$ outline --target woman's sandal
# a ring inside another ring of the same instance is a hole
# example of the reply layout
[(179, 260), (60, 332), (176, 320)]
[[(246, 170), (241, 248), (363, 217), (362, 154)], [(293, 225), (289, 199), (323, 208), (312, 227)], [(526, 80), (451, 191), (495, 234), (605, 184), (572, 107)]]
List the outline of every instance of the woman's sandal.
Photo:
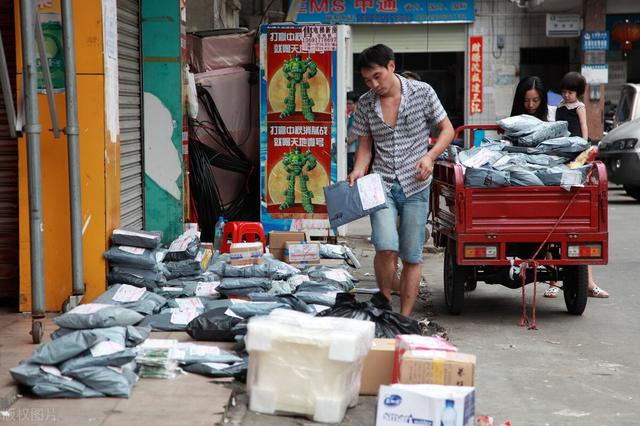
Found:
[(559, 294), (561, 290), (561, 288), (553, 286), (550, 286), (544, 293), (544, 297), (551, 298), (556, 298)]
[(597, 286), (596, 285), (593, 289), (589, 289), (588, 291), (588, 295), (589, 297), (600, 298), (609, 298), (609, 293)]

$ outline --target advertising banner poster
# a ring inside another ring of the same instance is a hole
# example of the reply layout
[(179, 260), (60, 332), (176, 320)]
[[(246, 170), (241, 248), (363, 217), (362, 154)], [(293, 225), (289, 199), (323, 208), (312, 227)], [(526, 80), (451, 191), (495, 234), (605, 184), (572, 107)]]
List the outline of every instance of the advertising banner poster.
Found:
[(303, 221), (311, 227), (328, 228), (327, 211), (323, 188), (335, 180), (335, 162), (334, 143), (336, 135), (335, 120), (335, 65), (337, 41), (336, 27), (324, 25), (261, 26), (261, 168), (262, 212), (261, 219), (266, 230), (296, 229), (292, 222)]
[(287, 19), (296, 22), (320, 22), (330, 24), (359, 24), (382, 23), (470, 23), (474, 21), (474, 0), (334, 0), (295, 0), (290, 3), (290, 7)]
[[(62, 93), (65, 89), (64, 62), (63, 37), (60, 0), (38, 0), (37, 5), (44, 42), (44, 48), (51, 76), (52, 84), (54, 93)], [(46, 86), (40, 58), (36, 51), (36, 61), (38, 76), (38, 93), (46, 93)]]
[(469, 62), (470, 64), (469, 76), (470, 80), (470, 103), (469, 101), (470, 114), (482, 113), (483, 109), (483, 38), (480, 36), (472, 36), (470, 40)]

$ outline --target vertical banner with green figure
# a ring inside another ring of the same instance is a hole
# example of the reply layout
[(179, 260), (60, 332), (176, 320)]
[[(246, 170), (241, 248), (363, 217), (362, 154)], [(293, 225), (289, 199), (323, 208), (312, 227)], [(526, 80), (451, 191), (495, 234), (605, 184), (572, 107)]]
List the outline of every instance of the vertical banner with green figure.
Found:
[(333, 181), (333, 167), (332, 146), (335, 139), (335, 62), (337, 35), (335, 26), (319, 25), (283, 25), (261, 27), (261, 45), (263, 62), (261, 72), (261, 138), (262, 186), (263, 206), (261, 219), (266, 229), (289, 229), (292, 221), (327, 221), (327, 212), (323, 189)]
[[(49, 0), (47, 1), (38, 2), (38, 10), (44, 41), (45, 51), (51, 76), (54, 93), (62, 93), (65, 89), (63, 35), (60, 2), (59, 0)], [(41, 62), (38, 55), (36, 60), (38, 72), (38, 89), (39, 93), (46, 93), (46, 87)]]

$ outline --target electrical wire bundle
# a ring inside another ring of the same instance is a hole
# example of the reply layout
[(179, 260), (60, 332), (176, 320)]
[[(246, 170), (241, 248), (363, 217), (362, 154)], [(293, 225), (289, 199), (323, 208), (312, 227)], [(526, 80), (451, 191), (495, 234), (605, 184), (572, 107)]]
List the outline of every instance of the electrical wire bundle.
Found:
[[(226, 126), (211, 94), (203, 87), (199, 85), (197, 89), (198, 100), (210, 119), (206, 121), (190, 120), (189, 152), (190, 184), (191, 196), (196, 208), (202, 241), (213, 241), (215, 222), (219, 216), (224, 216), (226, 220), (256, 220), (258, 215), (259, 200), (258, 193), (259, 178), (256, 165), (245, 155), (240, 146), (248, 141), (251, 131), (241, 144), (237, 144)], [(212, 167), (245, 175), (245, 186), (231, 201), (225, 203), (222, 199), (219, 184), (216, 180)], [(213, 148), (203, 143), (199, 138), (203, 133), (208, 136), (208, 140), (214, 141), (217, 146)]]

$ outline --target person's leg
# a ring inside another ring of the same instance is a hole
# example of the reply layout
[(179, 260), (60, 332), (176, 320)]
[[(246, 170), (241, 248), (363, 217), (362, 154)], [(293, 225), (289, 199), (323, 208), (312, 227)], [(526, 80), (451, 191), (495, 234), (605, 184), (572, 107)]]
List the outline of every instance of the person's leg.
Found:
[(379, 290), (391, 301), (391, 289), (396, 269), (399, 244), (398, 230), (396, 224), (398, 213), (394, 197), (387, 193), (386, 198), (388, 208), (377, 211), (371, 214), (372, 239), (376, 252), (374, 259), (374, 269)]
[(588, 294), (590, 297), (603, 298), (609, 298), (609, 293), (598, 286), (593, 279), (592, 266), (588, 264)]
[[(398, 202), (400, 218), (400, 229), (399, 233), (400, 245), (400, 257), (403, 262), (403, 268), (401, 276), (401, 313), (410, 316), (417, 297), (422, 273), (422, 255), (425, 238), (425, 226), (428, 214), (429, 188), (423, 191), (413, 195), (407, 199), (402, 199), (402, 203)], [(395, 199), (400, 199), (399, 194)]]
[(410, 316), (418, 294), (422, 271), (422, 263), (410, 263), (403, 261), (403, 266), (400, 279), (401, 284), (401, 288), (400, 292), (401, 296), (401, 312), (403, 315)]
[(398, 254), (396, 251), (395, 255), (394, 264), (394, 274), (392, 284), (392, 294), (394, 294), (399, 295), (401, 291), (400, 276), (402, 275), (397, 271), (401, 268), (399, 268), (399, 263)]
[(395, 273), (395, 260), (397, 257), (397, 252), (385, 250), (386, 251), (376, 251), (374, 259), (374, 268), (377, 284), (379, 289), (389, 301), (391, 299), (391, 291)]
[[(559, 293), (561, 288), (558, 284), (557, 281), (549, 281), (549, 287), (544, 293), (544, 297), (551, 298), (555, 298), (557, 297)], [(553, 259), (552, 253), (548, 251), (545, 255), (545, 259)]]

